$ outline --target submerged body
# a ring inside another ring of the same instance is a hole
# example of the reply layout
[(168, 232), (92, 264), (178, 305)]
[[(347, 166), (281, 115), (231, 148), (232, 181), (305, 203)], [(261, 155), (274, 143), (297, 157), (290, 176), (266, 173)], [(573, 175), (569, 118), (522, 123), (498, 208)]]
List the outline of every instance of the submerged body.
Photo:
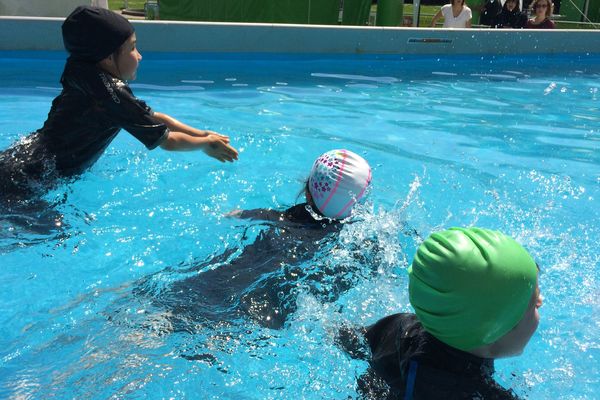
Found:
[[(201, 320), (222, 321), (247, 316), (264, 326), (279, 328), (284, 324), (287, 315), (296, 308), (294, 295), (299, 284), (306, 283), (310, 292), (333, 298), (349, 284), (348, 278), (339, 267), (334, 271), (328, 271), (320, 263), (316, 267), (304, 265), (311, 260), (342, 227), (341, 220), (350, 216), (354, 206), (366, 193), (371, 181), (371, 169), (368, 163), (357, 154), (345, 149), (327, 151), (315, 160), (304, 190), (306, 202), (282, 211), (259, 209), (232, 212), (228, 215), (240, 218), (264, 221), (267, 225), (252, 244), (239, 249), (232, 249), (210, 260), (195, 265), (183, 272), (193, 276), (176, 282), (153, 299), (153, 303), (168, 311), (176, 331), (181, 323), (184, 328)], [(147, 291), (142, 285), (137, 292)], [(320, 284), (328, 289), (318, 289)], [(320, 282), (312, 286), (311, 282)]]
[[(237, 217), (248, 219), (265, 221), (268, 225), (267, 229), (261, 232), (255, 241), (241, 249), (232, 249), (207, 261), (195, 264), (188, 269), (177, 273), (194, 274), (190, 277), (176, 282), (152, 299), (153, 304), (168, 312), (174, 330), (184, 330), (202, 321), (231, 321), (241, 317), (249, 317), (264, 326), (278, 328), (283, 325), (288, 314), (295, 309), (295, 303), (289, 297), (299, 281), (312, 274), (299, 268), (302, 263), (311, 259), (324, 246), (324, 240), (341, 229), (341, 223), (325, 219), (315, 219), (314, 214), (308, 211), (306, 202), (282, 211), (259, 209), (244, 211)], [(151, 291), (152, 275), (139, 285), (133, 292), (139, 296)]]

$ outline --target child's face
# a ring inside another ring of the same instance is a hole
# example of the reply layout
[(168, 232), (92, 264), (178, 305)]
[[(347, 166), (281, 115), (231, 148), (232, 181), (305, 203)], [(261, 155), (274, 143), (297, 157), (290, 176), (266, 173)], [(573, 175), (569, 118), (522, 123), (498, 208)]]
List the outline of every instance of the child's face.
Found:
[(118, 51), (118, 57), (115, 59), (117, 70), (120, 74), (119, 78), (126, 80), (135, 80), (138, 66), (142, 58), (141, 54), (138, 51), (136, 45), (136, 36), (135, 33), (128, 38)]
[(513, 356), (521, 354), (536, 330), (539, 324), (540, 317), (538, 311), (542, 304), (542, 297), (539, 288), (536, 283), (536, 288), (533, 294), (528, 307), (523, 317), (516, 327), (506, 334), (493, 345), (496, 358)]

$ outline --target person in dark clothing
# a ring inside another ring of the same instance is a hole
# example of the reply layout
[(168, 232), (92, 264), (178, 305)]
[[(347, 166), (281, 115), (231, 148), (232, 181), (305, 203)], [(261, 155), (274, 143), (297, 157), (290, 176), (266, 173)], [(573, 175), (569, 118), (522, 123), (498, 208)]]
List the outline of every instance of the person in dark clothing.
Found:
[(498, 14), (502, 11), (502, 5), (500, 0), (486, 0), (480, 11), (481, 11), (479, 23), (480, 25), (484, 25), (492, 27), (496, 26)]
[(141, 56), (137, 49), (134, 29), (127, 19), (109, 10), (86, 6), (79, 6), (68, 16), (62, 26), (63, 41), (69, 55), (61, 78), (62, 92), (54, 99), (47, 119), (42, 128), (18, 141), (0, 154), (0, 203), (13, 207), (19, 203), (44, 194), (62, 178), (75, 178), (94, 164), (121, 129), (125, 129), (149, 149), (160, 147), (169, 151), (201, 149), (210, 156), (223, 162), (237, 160), (237, 152), (229, 143), (229, 138), (214, 132), (195, 129), (182, 123), (167, 115), (153, 111), (147, 104), (134, 96), (126, 81), (135, 79)]
[[(232, 321), (241, 317), (248, 317), (263, 326), (274, 328), (281, 328), (287, 317), (295, 308), (293, 292), (300, 280), (319, 280), (327, 271), (302, 267), (302, 263), (309, 260), (320, 250), (326, 247), (330, 239), (334, 239), (343, 226), (341, 220), (348, 217), (356, 202), (363, 197), (371, 181), (371, 171), (367, 162), (360, 156), (347, 150), (334, 150), (321, 155), (315, 162), (304, 191), (307, 201), (282, 211), (268, 209), (238, 210), (228, 216), (263, 222), (266, 226), (254, 242), (241, 248), (233, 248), (220, 255), (177, 272), (184, 275), (191, 274), (188, 278), (177, 281), (159, 293), (153, 294), (154, 275), (145, 279), (133, 292), (139, 296), (152, 295), (152, 303), (159, 308), (168, 312), (170, 322), (174, 331), (187, 331), (205, 322)], [(348, 284), (341, 273), (336, 286), (341, 287)]]
[(500, 386), (494, 379), (494, 359), (520, 355), (537, 328), (539, 321), (538, 309), (542, 303), (537, 280), (537, 265), (525, 249), (512, 239), (499, 232), (476, 228), (453, 228), (432, 235), (422, 243), (409, 270), (409, 297), (416, 314), (396, 314), (383, 318), (367, 328), (341, 331), (340, 340), (353, 356), (369, 359), (370, 369), (358, 382), (359, 389), (366, 397), (394, 399), (516, 399), (515, 393)]
[(506, 0), (502, 9), (501, 13), (498, 15), (496, 27), (499, 28), (508, 28), (519, 29), (524, 28), (527, 23), (527, 17), (525, 13), (521, 12), (519, 8), (519, 4), (517, 0)]
[(553, 12), (553, 7), (552, 3), (548, 0), (533, 0), (531, 7), (534, 13), (533, 18), (530, 18), (527, 22), (525, 28), (530, 29), (555, 29), (555, 24), (550, 18)]

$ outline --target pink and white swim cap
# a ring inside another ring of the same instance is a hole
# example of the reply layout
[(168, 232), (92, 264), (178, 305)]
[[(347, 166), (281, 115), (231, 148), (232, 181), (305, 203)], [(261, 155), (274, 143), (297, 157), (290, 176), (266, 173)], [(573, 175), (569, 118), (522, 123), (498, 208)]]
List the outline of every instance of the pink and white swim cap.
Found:
[(329, 218), (342, 219), (350, 215), (353, 205), (363, 197), (371, 181), (371, 169), (367, 161), (358, 155), (348, 150), (331, 150), (320, 156), (313, 165), (309, 178), (309, 190), (314, 202), (320, 213)]

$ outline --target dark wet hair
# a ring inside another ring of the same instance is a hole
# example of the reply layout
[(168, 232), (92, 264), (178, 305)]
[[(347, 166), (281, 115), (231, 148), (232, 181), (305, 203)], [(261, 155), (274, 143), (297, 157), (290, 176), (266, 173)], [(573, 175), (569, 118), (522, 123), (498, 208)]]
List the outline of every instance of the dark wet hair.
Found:
[[(506, 0), (503, 6), (503, 10), (505, 10), (509, 12), (520, 12), (519, 0)], [(515, 2), (515, 8), (511, 11), (509, 11), (507, 7), (508, 1), (512, 1)]]
[[(310, 193), (309, 187), (310, 183), (309, 178), (306, 178), (304, 183), (303, 188), (298, 194), (296, 198), (296, 202), (298, 202), (298, 200), (303, 194), (306, 198), (306, 193)], [(307, 198), (307, 203), (312, 209), (315, 213), (321, 216), (324, 216), (317, 207), (311, 195), (309, 200)]]

